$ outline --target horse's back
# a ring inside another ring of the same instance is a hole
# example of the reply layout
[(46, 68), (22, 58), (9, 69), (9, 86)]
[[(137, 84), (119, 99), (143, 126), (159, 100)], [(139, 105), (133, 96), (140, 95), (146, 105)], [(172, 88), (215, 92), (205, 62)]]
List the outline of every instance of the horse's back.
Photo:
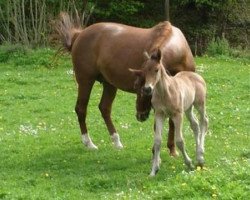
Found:
[(195, 64), (193, 56), (190, 48), (185, 37), (179, 28), (172, 26), (172, 34), (171, 36), (162, 47), (163, 55), (163, 63), (165, 67), (167, 67), (171, 74), (174, 75), (181, 71), (195, 71)]
[(133, 83), (135, 78), (129, 73), (128, 68), (134, 67), (139, 69), (143, 62), (143, 52), (147, 47), (147, 41), (149, 37), (150, 29), (145, 29), (133, 27), (121, 24), (111, 23), (98, 23), (85, 28), (77, 39), (72, 50), (72, 56), (75, 68), (75, 70), (82, 74), (87, 72), (93, 74), (93, 76), (102, 76), (103, 79), (116, 87), (126, 91), (134, 91)]
[(126, 91), (130, 91), (134, 92), (133, 84), (136, 79), (129, 73), (128, 68), (135, 68), (139, 69), (144, 61), (143, 52), (150, 49), (150, 45), (156, 40), (157, 40), (158, 32), (157, 26), (170, 26), (171, 30), (170, 34), (166, 36), (166, 41), (161, 46), (163, 54), (163, 62), (165, 67), (173, 74), (183, 70), (194, 71), (194, 66), (195, 66), (192, 54), (185, 38), (179, 29), (173, 26), (169, 23), (164, 22), (151, 28), (145, 29), (114, 23), (100, 23), (94, 24), (84, 29), (79, 35), (72, 48), (72, 57), (76, 74), (76, 76), (81, 76), (78, 74), (87, 74), (88, 76), (99, 77), (101, 76), (103, 79), (116, 87)]

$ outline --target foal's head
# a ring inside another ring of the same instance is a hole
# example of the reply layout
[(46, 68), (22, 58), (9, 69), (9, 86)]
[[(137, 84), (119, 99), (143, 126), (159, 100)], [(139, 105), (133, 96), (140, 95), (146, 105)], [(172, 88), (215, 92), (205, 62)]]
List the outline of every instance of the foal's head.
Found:
[(143, 96), (151, 96), (154, 88), (161, 76), (161, 69), (163, 66), (162, 67), (161, 57), (161, 53), (160, 49), (159, 49), (155, 51), (149, 56), (146, 52), (145, 54), (147, 57), (146, 61), (145, 61), (141, 70), (137, 70), (131, 69), (129, 70), (137, 76), (144, 80), (144, 83), (142, 84), (141, 91)]

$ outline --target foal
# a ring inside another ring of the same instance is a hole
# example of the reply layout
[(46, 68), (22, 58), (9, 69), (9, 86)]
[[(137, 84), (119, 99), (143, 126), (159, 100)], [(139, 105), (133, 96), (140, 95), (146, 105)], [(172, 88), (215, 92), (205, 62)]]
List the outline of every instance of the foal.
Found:
[[(196, 153), (197, 165), (202, 167), (204, 163), (204, 142), (208, 124), (205, 107), (206, 89), (206, 85), (204, 79), (199, 75), (193, 72), (186, 72), (188, 71), (179, 72), (176, 76), (172, 77), (167, 74), (162, 64), (161, 52), (159, 49), (149, 56), (148, 54), (148, 60), (145, 62), (142, 70), (136, 70), (130, 69), (136, 76), (145, 76), (145, 84), (143, 90), (144, 94), (148, 95), (152, 95), (152, 104), (155, 114), (155, 124), (154, 145), (152, 150), (153, 154), (153, 163), (150, 175), (154, 177), (159, 169), (160, 161), (160, 151), (162, 136), (163, 125), (166, 117), (170, 117), (173, 121), (175, 126), (175, 141), (177, 146), (183, 155), (185, 163), (191, 170), (193, 167), (192, 162), (185, 149), (184, 140), (182, 134), (182, 124), (184, 111), (190, 123), (191, 127), (194, 133), (196, 144)], [(198, 124), (193, 112), (193, 107), (196, 108), (200, 116), (200, 120)]]

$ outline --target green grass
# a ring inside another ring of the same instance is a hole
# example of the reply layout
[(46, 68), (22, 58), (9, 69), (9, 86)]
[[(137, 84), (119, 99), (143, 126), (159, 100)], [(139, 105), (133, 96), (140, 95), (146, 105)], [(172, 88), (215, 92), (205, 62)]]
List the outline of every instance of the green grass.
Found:
[[(80, 138), (80, 132), (74, 109), (76, 97), (76, 86), (73, 77), (68, 72), (71, 68), (71, 62), (66, 58), (53, 64), (50, 57), (51, 51), (43, 54), (41, 50), (21, 56), (15, 56), (0, 64), (0, 199), (146, 199), (248, 199), (250, 194), (250, 151), (249, 147), (250, 113), (249, 97), (250, 81), (250, 68), (249, 60), (236, 60), (228, 58), (196, 58), (198, 72), (202, 74), (207, 82), (208, 88), (208, 95), (207, 110), (210, 122), (205, 145), (206, 150), (205, 154), (206, 168), (189, 173), (183, 163), (182, 157), (174, 158), (169, 157), (166, 145), (166, 134), (163, 135), (164, 140), (161, 153), (162, 160), (161, 169), (155, 178), (148, 178), (151, 166), (151, 148), (153, 141), (153, 116), (152, 112), (149, 120), (143, 123), (137, 122), (135, 116), (135, 95), (119, 91), (114, 104), (112, 116), (125, 148), (120, 151), (113, 148), (104, 123), (98, 110), (98, 104), (101, 96), (102, 86), (96, 83), (90, 99), (87, 119), (89, 131), (95, 144), (99, 147), (99, 151), (90, 151), (83, 147)], [(191, 130), (185, 121), (184, 130), (187, 149), (193, 159), (195, 154), (194, 140)]]

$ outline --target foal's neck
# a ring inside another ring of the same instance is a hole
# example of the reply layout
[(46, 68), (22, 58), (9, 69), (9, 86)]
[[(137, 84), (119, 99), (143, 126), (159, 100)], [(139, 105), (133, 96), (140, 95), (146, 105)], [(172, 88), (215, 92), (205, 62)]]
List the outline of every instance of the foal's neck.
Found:
[(169, 76), (166, 72), (164, 67), (163, 66), (159, 69), (161, 70), (160, 73), (161, 73), (160, 76), (158, 83), (156, 85), (157, 92), (160, 96), (165, 97), (170, 95), (169, 87), (172, 81), (172, 77)]

